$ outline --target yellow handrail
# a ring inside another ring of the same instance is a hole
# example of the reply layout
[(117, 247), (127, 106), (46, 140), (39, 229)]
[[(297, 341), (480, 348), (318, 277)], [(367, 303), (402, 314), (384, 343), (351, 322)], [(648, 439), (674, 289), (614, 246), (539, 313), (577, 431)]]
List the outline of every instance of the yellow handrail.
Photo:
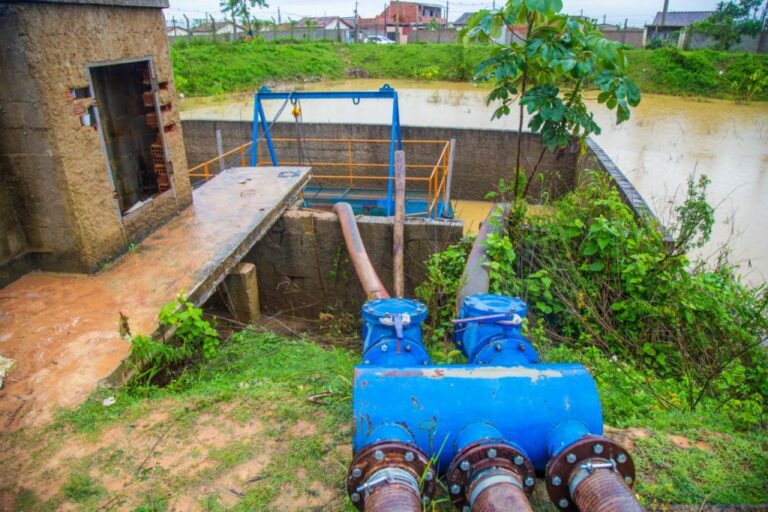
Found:
[[(442, 144), (443, 148), (435, 165), (427, 164), (407, 164), (405, 168), (414, 169), (431, 169), (428, 177), (406, 176), (406, 182), (427, 182), (427, 211), (407, 214), (408, 217), (425, 215), (432, 217), (436, 216), (436, 208), (440, 197), (445, 201), (447, 192), (446, 187), (451, 148), (450, 142), (443, 140), (404, 140), (402, 144)], [(381, 181), (392, 181), (394, 177), (384, 176), (356, 176), (354, 172), (355, 168), (389, 168), (389, 163), (361, 163), (353, 161), (352, 143), (391, 143), (389, 139), (309, 138), (303, 138), (301, 143), (346, 143), (347, 157), (345, 162), (311, 162), (313, 167), (347, 167), (347, 174), (313, 174), (312, 180), (346, 180), (352, 188), (356, 180)], [(248, 142), (194, 167), (190, 169), (188, 173), (190, 177), (208, 180), (216, 173), (211, 173), (211, 166), (216, 164), (225, 158), (239, 152), (241, 166), (247, 165), (246, 158), (246, 151), (253, 143)], [(273, 138), (272, 142), (297, 142), (298, 138)], [(280, 165), (301, 165), (301, 162), (291, 161), (283, 161)], [(257, 166), (264, 165), (259, 156)]]

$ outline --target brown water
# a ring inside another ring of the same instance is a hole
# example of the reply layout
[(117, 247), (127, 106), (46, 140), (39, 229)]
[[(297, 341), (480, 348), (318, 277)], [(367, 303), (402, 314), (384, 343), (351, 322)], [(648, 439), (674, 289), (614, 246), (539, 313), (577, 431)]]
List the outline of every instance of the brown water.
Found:
[[(670, 211), (683, 195), (687, 178), (693, 174), (706, 174), (712, 181), (709, 198), (718, 208), (713, 240), (698, 254), (707, 258), (723, 245), (728, 245), (734, 260), (741, 264), (743, 273), (751, 282), (763, 282), (768, 274), (768, 216), (762, 211), (768, 199), (768, 103), (758, 103), (747, 106), (719, 100), (702, 101), (658, 95), (644, 95), (641, 105), (635, 110), (629, 122), (616, 127), (610, 112), (595, 104), (596, 118), (604, 132), (595, 138), (640, 191), (662, 220), (669, 218)], [(388, 81), (398, 90), (402, 125), (443, 126), (494, 129), (517, 129), (517, 115), (490, 122), (492, 108), (485, 105), (487, 89), (470, 84), (441, 82)], [(391, 120), (391, 105), (382, 101), (363, 101), (357, 106), (347, 101), (305, 101), (301, 109), (306, 122), (323, 122), (385, 124)], [(249, 94), (216, 98), (195, 98), (182, 101), (182, 119), (225, 119), (252, 120), (253, 97)], [(300, 87), (310, 90), (371, 90), (381, 86), (381, 80), (352, 80), (307, 84)], [(283, 102), (267, 102), (264, 107), (270, 120)], [(280, 120), (291, 120), (290, 109), (286, 108)]]

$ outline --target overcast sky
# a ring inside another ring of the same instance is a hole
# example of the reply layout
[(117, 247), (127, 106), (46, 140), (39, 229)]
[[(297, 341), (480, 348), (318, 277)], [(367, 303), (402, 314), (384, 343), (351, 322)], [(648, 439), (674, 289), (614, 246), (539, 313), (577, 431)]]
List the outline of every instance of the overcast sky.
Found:
[[(607, 23), (622, 24), (627, 17), (630, 25), (641, 26), (651, 22), (656, 12), (662, 10), (664, 0), (564, 0), (564, 11), (571, 14), (583, 14), (601, 20), (606, 16)], [(321, 16), (326, 15), (353, 16), (355, 2), (348, 0), (267, 0), (270, 6), (260, 10), (257, 15), (262, 18), (277, 17), (278, 5), (284, 21), (289, 17), (296, 19), (306, 16)], [(190, 19), (204, 17), (208, 12), (219, 18), (219, 0), (170, 0), (170, 8), (166, 10), (166, 16), (170, 22), (171, 18), (181, 19), (185, 13)], [(463, 13), (492, 7), (493, 1), (471, 0), (455, 1), (449, 0), (449, 20), (453, 21)], [(717, 4), (717, 0), (670, 0), (670, 11), (712, 10)], [(387, 2), (383, 0), (359, 0), (360, 17), (372, 17), (380, 13)], [(445, 0), (440, 1), (426, 0), (432, 3), (445, 5)], [(504, 0), (496, 0), (500, 6)]]

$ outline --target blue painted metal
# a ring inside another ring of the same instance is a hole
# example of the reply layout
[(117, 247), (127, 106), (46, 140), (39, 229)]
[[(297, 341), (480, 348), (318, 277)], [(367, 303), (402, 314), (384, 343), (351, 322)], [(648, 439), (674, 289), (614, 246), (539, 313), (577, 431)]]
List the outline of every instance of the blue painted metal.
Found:
[(315, 99), (325, 99), (336, 100), (351, 99), (354, 105), (358, 105), (361, 99), (379, 99), (392, 100), (393, 104), (389, 162), (389, 177), (386, 204), (387, 215), (394, 215), (393, 187), (395, 150), (402, 150), (403, 146), (399, 112), (399, 105), (397, 91), (386, 83), (377, 91), (348, 91), (316, 92), (308, 91), (274, 92), (264, 86), (256, 92), (254, 99), (254, 118), (252, 138), (251, 165), (255, 166), (258, 160), (258, 143), (260, 136), (260, 130), (263, 130), (272, 163), (275, 166), (279, 165), (279, 160), (272, 142), (270, 128), (263, 110), (262, 101), (269, 100), (288, 100), (295, 101)]
[(411, 433), (403, 425), (395, 423), (387, 423), (379, 425), (368, 434), (365, 436), (364, 446), (380, 442), (398, 442), (414, 444), (414, 439)]
[(603, 432), (590, 432), (589, 428), (584, 424), (578, 421), (570, 420), (561, 422), (557, 425), (548, 433), (547, 440), (547, 451), (550, 458), (557, 456), (563, 449), (582, 438), (592, 434), (600, 434)]
[(414, 300), (399, 298), (374, 299), (365, 303), (362, 308), (363, 326), (362, 334), (363, 340), (363, 364), (377, 366), (400, 367), (412, 365), (423, 365), (431, 362), (428, 354), (422, 343), (422, 324), (426, 318), (427, 310), (425, 305)]
[(596, 385), (588, 371), (579, 364), (538, 364), (534, 366), (507, 367), (478, 365), (414, 366), (394, 368), (359, 366), (355, 369), (353, 406), (355, 425), (353, 447), (356, 453), (366, 445), (370, 434), (378, 425), (398, 423), (412, 433), (417, 446), (429, 454), (438, 458), (438, 471), (445, 471), (456, 454), (458, 436), (472, 423), (483, 422), (493, 425), (507, 441), (519, 446), (530, 458), (536, 469), (543, 470), (549, 458), (547, 435), (555, 426), (568, 419), (584, 424), (592, 434), (602, 433), (602, 413)]
[[(381, 299), (368, 302), (363, 307), (363, 364), (355, 368), (353, 408), (355, 425), (353, 448), (356, 453), (372, 442), (385, 440), (411, 442), (438, 461), (438, 471), (445, 471), (460, 449), (480, 440), (502, 441), (512, 445), (528, 456), (537, 470), (544, 470), (547, 462), (560, 449), (585, 435), (602, 433), (602, 411), (596, 384), (587, 369), (578, 364), (542, 364), (530, 343), (521, 333), (520, 320), (526, 316), (527, 305), (519, 299), (494, 294), (481, 294), (466, 298), (457, 321), (457, 341), (471, 363), (464, 365), (430, 365), (421, 340), (421, 325), (428, 312), (423, 304), (407, 299)], [(411, 351), (403, 350), (407, 343)]]
[(539, 356), (529, 341), (521, 333), (521, 324), (527, 313), (527, 306), (525, 302), (517, 298), (493, 294), (479, 294), (465, 298), (455, 328), (455, 342), (471, 364), (485, 364), (507, 366), (521, 365), (539, 363)]

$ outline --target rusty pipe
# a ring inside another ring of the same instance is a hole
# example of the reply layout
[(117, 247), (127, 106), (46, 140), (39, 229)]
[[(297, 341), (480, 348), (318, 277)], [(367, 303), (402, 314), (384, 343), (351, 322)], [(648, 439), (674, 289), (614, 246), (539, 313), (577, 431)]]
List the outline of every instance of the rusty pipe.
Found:
[[(578, 471), (574, 471), (571, 477), (570, 482), (572, 488), (571, 493), (574, 502), (581, 512), (643, 512), (643, 508), (630, 489), (624, 482), (621, 475), (612, 469), (596, 469), (580, 481), (575, 480), (580, 477)], [(572, 486), (576, 483), (575, 488)]]
[(523, 487), (522, 480), (517, 472), (499, 468), (491, 471), (487, 471), (476, 478), (469, 487), (468, 492), (472, 512), (534, 512)]
[(464, 299), (469, 296), (482, 293), (488, 293), (490, 281), (486, 266), (488, 262), (485, 243), (489, 234), (499, 231), (501, 226), (501, 221), (507, 214), (510, 206), (503, 204), (496, 204), (490, 211), (477, 234), (460, 281), (461, 286), (457, 293), (456, 302), (456, 312), (459, 313)]
[(339, 202), (334, 205), (334, 211), (338, 217), (348, 253), (356, 272), (358, 278), (366, 294), (368, 300), (384, 298), (389, 298), (390, 296), (373, 267), (362, 240), (351, 205), (345, 202)]
[(386, 484), (370, 493), (365, 500), (364, 507), (364, 512), (421, 512), (422, 508), (421, 500), (418, 492), (409, 486), (396, 483)]

